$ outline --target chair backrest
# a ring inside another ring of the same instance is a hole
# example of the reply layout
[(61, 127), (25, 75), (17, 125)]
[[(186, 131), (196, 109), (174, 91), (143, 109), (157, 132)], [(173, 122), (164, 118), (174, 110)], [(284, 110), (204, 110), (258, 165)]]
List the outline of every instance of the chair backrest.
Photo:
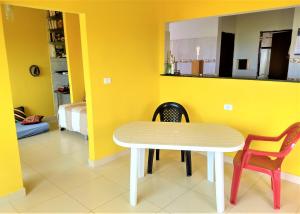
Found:
[(153, 116), (152, 121), (155, 121), (159, 113), (160, 117), (160, 121), (167, 122), (181, 122), (182, 118), (182, 115), (184, 115), (186, 122), (189, 122), (189, 117), (187, 112), (184, 107), (180, 104), (175, 102), (168, 102), (161, 104), (156, 110)]
[(285, 137), (280, 149), (280, 152), (287, 150), (287, 152), (288, 152), (293, 149), (293, 148), (300, 138), (300, 122), (297, 122), (292, 125), (282, 133), (282, 136), (286, 136)]

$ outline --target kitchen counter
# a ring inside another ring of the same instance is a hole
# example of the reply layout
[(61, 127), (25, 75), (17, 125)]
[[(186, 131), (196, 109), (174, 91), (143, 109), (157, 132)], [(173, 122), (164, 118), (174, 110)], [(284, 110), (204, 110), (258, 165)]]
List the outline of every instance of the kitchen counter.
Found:
[(182, 77), (199, 78), (207, 78), (222, 79), (226, 79), (231, 80), (229, 79), (242, 80), (246, 80), (261, 81), (265, 81), (282, 82), (299, 83), (300, 83), (300, 79), (290, 80), (285, 80), (269, 79), (260, 79), (244, 78), (230, 77), (226, 77), (210, 76), (203, 76), (189, 75), (185, 74), (181, 75), (162, 74), (160, 75), (163, 76), (178, 77)]

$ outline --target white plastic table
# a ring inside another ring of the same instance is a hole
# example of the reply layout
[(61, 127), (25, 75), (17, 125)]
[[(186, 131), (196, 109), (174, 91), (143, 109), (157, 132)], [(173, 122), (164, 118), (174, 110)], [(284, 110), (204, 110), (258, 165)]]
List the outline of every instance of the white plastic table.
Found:
[(207, 175), (209, 181), (214, 182), (214, 176), (216, 181), (216, 200), (217, 210), (220, 214), (225, 209), (224, 202), (224, 152), (232, 152), (240, 150), (244, 144), (244, 138), (242, 134), (233, 128), (224, 125), (205, 123), (179, 123), (157, 122), (147, 122), (139, 121), (126, 124), (116, 129), (113, 135), (113, 139), (115, 143), (123, 147), (131, 148), (130, 179), (130, 202), (131, 206), (135, 206), (137, 202), (137, 191), (138, 177), (144, 177), (144, 169), (145, 149), (155, 149), (178, 150), (201, 151), (207, 152)]

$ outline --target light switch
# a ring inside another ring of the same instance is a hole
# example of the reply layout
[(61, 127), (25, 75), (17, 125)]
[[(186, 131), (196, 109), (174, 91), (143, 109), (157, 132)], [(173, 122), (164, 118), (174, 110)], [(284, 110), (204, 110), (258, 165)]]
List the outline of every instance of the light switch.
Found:
[(224, 110), (228, 111), (232, 111), (233, 109), (233, 105), (231, 104), (224, 104)]
[(105, 77), (103, 80), (103, 81), (105, 85), (110, 84), (111, 84), (111, 78), (109, 77)]

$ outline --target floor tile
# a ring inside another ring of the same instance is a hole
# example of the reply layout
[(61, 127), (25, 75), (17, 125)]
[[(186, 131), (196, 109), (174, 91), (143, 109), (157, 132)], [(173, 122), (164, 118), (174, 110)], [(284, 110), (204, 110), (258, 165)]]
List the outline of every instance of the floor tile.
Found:
[(82, 148), (80, 151), (76, 151), (69, 154), (65, 156), (67, 158), (71, 160), (73, 160), (78, 163), (82, 164), (86, 166), (88, 166), (89, 155), (89, 151), (88, 144), (87, 146)]
[[(152, 172), (154, 173), (158, 173), (163, 171), (169, 168), (170, 167), (172, 167), (175, 163), (176, 165), (176, 161), (175, 160), (170, 158), (164, 157), (161, 156), (160, 160), (159, 161), (153, 160), (153, 165)], [(181, 159), (177, 160), (177, 163), (179, 165), (181, 164), (180, 160)], [(145, 165), (145, 168), (147, 168), (147, 165)]]
[(158, 176), (182, 186), (188, 188), (192, 188), (197, 185), (206, 178), (203, 176), (205, 176), (199, 169), (198, 171), (194, 170), (193, 169), (192, 176), (186, 176), (186, 169), (185, 164), (180, 164), (182, 163), (174, 165), (173, 165), (169, 167), (165, 170), (161, 172), (159, 172), (154, 176)]
[[(239, 198), (240, 197), (252, 187), (255, 183), (259, 181), (260, 177), (261, 176), (256, 176), (252, 173), (246, 172), (245, 171), (242, 177), (238, 194)], [(203, 194), (211, 193), (215, 194), (215, 182), (211, 182), (206, 179), (202, 179), (204, 180), (195, 186), (193, 190)], [(224, 182), (224, 188), (225, 196), (226, 200), (230, 200), (232, 176), (226, 176), (227, 172), (225, 173)], [(225, 171), (227, 171), (229, 167), (231, 167), (232, 166), (226, 164), (225, 167)]]
[(216, 202), (214, 197), (211, 197), (206, 194), (202, 194), (196, 191), (191, 190), (185, 193), (177, 198), (173, 201), (166, 207), (162, 210), (172, 213), (199, 213), (203, 212), (205, 213), (212, 212), (216, 212)]
[(125, 155), (116, 159), (112, 161), (107, 164), (102, 165), (100, 166), (96, 166), (96, 167), (92, 169), (96, 174), (110, 174), (114, 172), (115, 172), (115, 170), (121, 167), (129, 167), (130, 165), (130, 154), (125, 154)]
[[(257, 182), (258, 182), (261, 177), (261, 174), (248, 170), (244, 170), (242, 174), (239, 188), (238, 195), (241, 196), (247, 191)], [(225, 196), (230, 199), (232, 180), (232, 176), (233, 168), (232, 164), (225, 164), (224, 167), (224, 186)], [(200, 191), (204, 191), (200, 189), (206, 189), (204, 188), (206, 187), (203, 188), (203, 184), (205, 185), (205, 183), (209, 183), (206, 179), (205, 182), (200, 185), (199, 184), (199, 188), (197, 188), (197, 191), (202, 192)], [(215, 187), (215, 183), (211, 183), (212, 184), (213, 189)], [(207, 185), (208, 188), (211, 185)], [(213, 191), (215, 190), (210, 190)]]
[(253, 213), (262, 212), (266, 212), (270, 213), (273, 212), (292, 213), (296, 213), (300, 205), (299, 195), (300, 195), (299, 185), (289, 183), (283, 180), (281, 190), (282, 190), (281, 197), (281, 210), (273, 210), (273, 193), (271, 189), (270, 183), (263, 179), (260, 179), (250, 190), (240, 197), (238, 197), (237, 203), (235, 206), (231, 205), (231, 209), (229, 211), (233, 213), (236, 212), (243, 212), (245, 209)]
[(90, 209), (95, 209), (96, 207), (101, 205), (111, 200), (115, 197), (122, 194), (122, 193), (126, 192), (126, 189), (117, 184), (102, 177), (98, 177), (97, 179), (94, 179), (79, 187), (67, 193), (69, 194), (69, 195)]
[(138, 187), (138, 193), (139, 201), (146, 200), (161, 208), (163, 208), (169, 203), (177, 197), (187, 191), (187, 189), (177, 184), (156, 176), (154, 176), (141, 183)]
[(23, 177), (23, 182), (27, 182), (27, 180), (29, 184), (30, 183), (32, 182), (31, 179), (42, 176), (40, 174), (31, 167), (26, 164), (27, 163), (21, 162), (22, 173)]
[(0, 202), (0, 213), (16, 213), (16, 211), (13, 207), (9, 202)]
[(24, 197), (12, 200), (10, 202), (15, 209), (21, 212), (23, 212), (48, 200), (63, 194), (63, 192), (57, 188), (57, 187), (46, 180), (44, 178), (37, 175), (33, 175), (38, 177), (34, 177), (30, 180), (29, 180), (24, 184), (26, 189), (26, 196)]
[(64, 171), (60, 171), (56, 173), (54, 173), (50, 176), (46, 178), (50, 181), (50, 182), (54, 184), (64, 191), (69, 191), (81, 185), (85, 184), (95, 178), (96, 178), (97, 175), (91, 171), (88, 167), (83, 167), (85, 166), (77, 165), (79, 166), (72, 167)]
[(89, 213), (90, 211), (75, 200), (65, 194), (63, 195), (62, 195), (52, 199), (40, 204), (29, 210), (29, 212), (38, 213), (52, 213), (56, 212), (61, 213)]
[[(160, 161), (154, 160), (153, 175), (145, 174), (145, 178), (139, 179), (138, 190), (138, 203), (136, 207), (131, 207), (129, 203), (129, 182), (130, 154), (125, 155), (100, 167), (88, 168), (88, 145), (83, 136), (72, 132), (52, 129), (47, 133), (30, 138), (23, 139), (19, 141), (24, 184), (27, 192), (27, 197), (16, 200), (11, 200), (7, 203), (0, 204), (0, 212), (12, 212), (16, 210), (20, 212), (69, 212), (104, 213), (137, 212), (164, 213), (215, 212), (215, 184), (207, 181), (206, 156), (198, 153), (192, 153), (192, 168), (194, 174), (187, 178), (185, 164), (180, 161), (180, 151), (174, 151), (160, 150)], [(249, 212), (254, 213), (273, 212), (273, 201), (269, 178), (258, 173), (247, 170), (243, 171), (237, 205), (233, 206), (229, 204), (230, 192), (233, 168), (231, 164), (225, 164), (225, 183), (226, 213), (242, 213)], [(292, 213), (300, 212), (300, 186), (282, 181), (282, 209), (275, 212)], [(145, 173), (147, 169), (147, 150), (145, 161)]]
[[(109, 167), (109, 164), (107, 167), (103, 167), (102, 170), (100, 170), (98, 171), (99, 175), (100, 175), (120, 185), (128, 190), (129, 190), (130, 178), (130, 166), (127, 164), (125, 164), (119, 167)], [(146, 172), (145, 170), (145, 175), (143, 178), (139, 178), (139, 184), (140, 184), (150, 178), (150, 176), (147, 176)], [(121, 177), (119, 176), (122, 175)]]
[(57, 151), (56, 151), (49, 149), (49, 150), (44, 148), (32, 149), (25, 151), (21, 148), (20, 157), (21, 155), (21, 161), (24, 161), (26, 164), (31, 165), (32, 165), (44, 162), (47, 163), (47, 162), (57, 158), (61, 157), (62, 154)]
[(61, 156), (57, 158), (50, 160), (46, 162), (42, 162), (33, 164), (30, 165), (31, 168), (37, 172), (45, 177), (49, 178), (64, 172), (64, 171), (72, 169), (77, 167), (81, 165), (79, 164), (72, 159), (71, 157), (67, 156)]
[(156, 213), (160, 211), (160, 208), (151, 203), (144, 200), (139, 201), (137, 205), (133, 207), (129, 204), (129, 200), (128, 193), (119, 196), (105, 204), (101, 206), (100, 206), (93, 210), (96, 213), (144, 213), (142, 212), (149, 213)]

